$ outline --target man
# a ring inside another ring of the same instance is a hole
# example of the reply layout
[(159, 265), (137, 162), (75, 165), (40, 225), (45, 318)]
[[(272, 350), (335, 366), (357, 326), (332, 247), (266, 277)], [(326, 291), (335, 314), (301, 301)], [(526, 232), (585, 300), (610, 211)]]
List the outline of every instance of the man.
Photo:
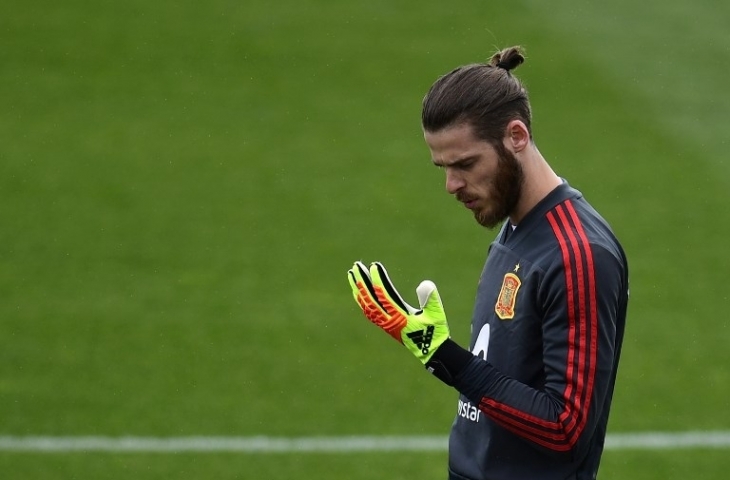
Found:
[(458, 411), (449, 439), (449, 478), (455, 480), (510, 480), (595, 479), (601, 456), (622, 343), (628, 298), (628, 267), (624, 252), (607, 224), (576, 189), (555, 174), (538, 150), (532, 138), (530, 105), (525, 89), (510, 71), (525, 60), (519, 46), (496, 53), (488, 64), (461, 66), (436, 81), (423, 100), (422, 127), (434, 164), (446, 171), (446, 190), (472, 212), (477, 222), (489, 229), (505, 222), (490, 248), (479, 283), (473, 317), (470, 350), (466, 350), (450, 339), (446, 317), (435, 284), (425, 280), (417, 289), (420, 308), (411, 307), (399, 295), (382, 265), (356, 263), (347, 274), (356, 300), (368, 318), (408, 348), (437, 377), (460, 392)]

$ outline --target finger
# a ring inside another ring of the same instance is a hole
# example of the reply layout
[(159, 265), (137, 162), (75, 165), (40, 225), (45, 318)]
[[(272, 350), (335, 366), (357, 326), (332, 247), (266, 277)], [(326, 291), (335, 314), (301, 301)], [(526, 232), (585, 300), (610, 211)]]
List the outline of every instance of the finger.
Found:
[(382, 304), (386, 311), (392, 315), (399, 313), (405, 315), (411, 314), (417, 311), (405, 302), (402, 297), (396, 289), (390, 279), (384, 266), (378, 262), (373, 262), (370, 267), (370, 274), (377, 298), (380, 304)]
[(352, 293), (355, 300), (359, 303), (359, 299), (360, 295), (359, 290), (357, 283), (357, 281), (353, 269), (349, 269), (347, 273), (348, 273), (348, 281), (351, 287)]
[(421, 309), (432, 315), (444, 315), (442, 302), (436, 286), (431, 280), (425, 280), (419, 284), (416, 291)]
[(348, 279), (351, 286), (352, 292), (355, 299), (369, 318), (368, 311), (379, 310), (384, 314), (384, 310), (378, 302), (373, 284), (366, 266), (360, 262), (355, 262), (353, 266), (348, 272)]
[(375, 290), (373, 284), (371, 276), (367, 267), (364, 263), (358, 261), (353, 264), (353, 269), (356, 273), (355, 277), (358, 282), (367, 289), (371, 297), (376, 298)]
[(434, 293), (438, 299), (438, 293), (436, 285), (432, 281), (428, 280), (423, 280), (419, 285), (416, 290), (420, 308), (423, 309), (426, 305)]
[(375, 290), (368, 272), (364, 265), (357, 261), (356, 264), (348, 272), (348, 278), (353, 292), (353, 296), (365, 315), (371, 322), (384, 330), (395, 339), (402, 343), (400, 332), (407, 323), (405, 316), (399, 313), (392, 315), (387, 311), (383, 307), (374, 295)]

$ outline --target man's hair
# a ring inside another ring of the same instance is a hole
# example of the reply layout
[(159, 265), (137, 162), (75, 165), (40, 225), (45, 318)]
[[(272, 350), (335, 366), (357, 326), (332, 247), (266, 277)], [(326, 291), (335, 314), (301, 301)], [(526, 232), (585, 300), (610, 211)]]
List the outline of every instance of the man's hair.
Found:
[(428, 132), (436, 132), (448, 127), (464, 123), (471, 124), (477, 137), (496, 145), (500, 145), (509, 121), (519, 119), (525, 124), (532, 138), (531, 125), (531, 112), (527, 92), (520, 81), (509, 72), (525, 61), (521, 46), (514, 46), (495, 53), (487, 63), (462, 66), (439, 78), (430, 88), (423, 101), (422, 118), (422, 128)]

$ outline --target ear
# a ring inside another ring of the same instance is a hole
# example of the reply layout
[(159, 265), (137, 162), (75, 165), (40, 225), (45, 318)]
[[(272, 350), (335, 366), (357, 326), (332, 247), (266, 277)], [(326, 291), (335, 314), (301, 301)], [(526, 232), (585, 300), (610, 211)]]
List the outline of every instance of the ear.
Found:
[(530, 134), (526, 125), (520, 120), (511, 120), (508, 124), (505, 130), (505, 135), (503, 139), (504, 146), (513, 153), (517, 153), (525, 149), (530, 144)]

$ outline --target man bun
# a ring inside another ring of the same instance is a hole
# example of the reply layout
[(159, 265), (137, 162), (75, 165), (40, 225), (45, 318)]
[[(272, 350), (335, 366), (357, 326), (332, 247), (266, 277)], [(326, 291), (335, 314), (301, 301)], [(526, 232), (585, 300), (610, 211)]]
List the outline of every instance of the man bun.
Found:
[(497, 68), (501, 68), (509, 72), (511, 70), (522, 64), (525, 60), (523, 49), (519, 46), (513, 46), (499, 51), (492, 56), (490, 60), (489, 65)]

